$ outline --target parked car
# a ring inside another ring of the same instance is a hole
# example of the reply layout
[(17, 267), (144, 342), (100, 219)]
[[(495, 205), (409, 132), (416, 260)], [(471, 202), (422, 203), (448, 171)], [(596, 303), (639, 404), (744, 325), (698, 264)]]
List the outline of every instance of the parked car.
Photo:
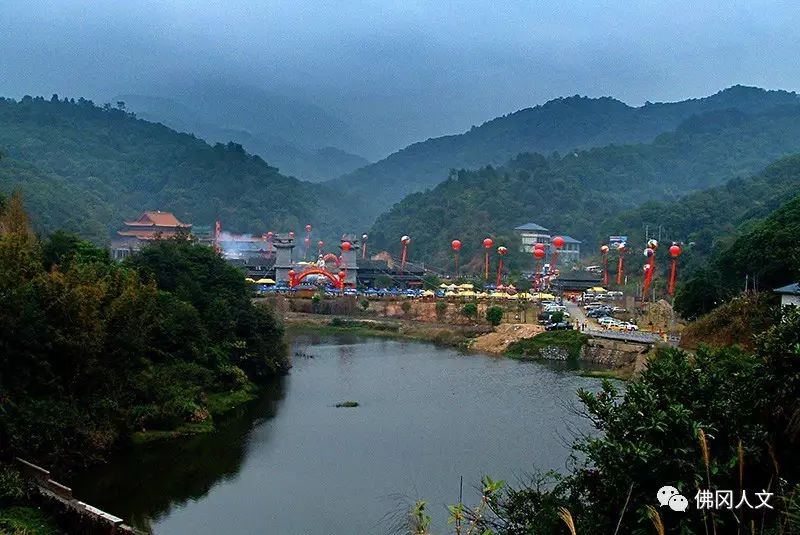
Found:
[(561, 322), (557, 323), (551, 323), (545, 326), (545, 331), (564, 330), (573, 330), (573, 325), (569, 322)]
[(624, 313), (627, 312), (627, 309), (623, 307), (616, 306), (612, 308), (612, 312)]
[(625, 322), (622, 324), (625, 328), (625, 330), (630, 331), (638, 331), (639, 329), (637, 325), (630, 322)]
[(598, 319), (598, 323), (606, 327), (618, 321), (610, 316), (605, 316)]

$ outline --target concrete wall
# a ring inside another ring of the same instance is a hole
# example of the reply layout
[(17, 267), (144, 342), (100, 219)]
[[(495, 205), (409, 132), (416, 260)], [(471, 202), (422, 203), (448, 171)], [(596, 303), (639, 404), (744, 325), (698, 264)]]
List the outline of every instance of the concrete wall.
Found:
[(55, 481), (50, 478), (50, 472), (22, 459), (16, 458), (17, 465), (20, 470), (30, 481), (34, 488), (36, 501), (43, 509), (56, 518), (59, 525), (69, 533), (78, 533), (88, 535), (134, 535), (140, 532), (124, 524), (123, 520), (92, 506), (79, 501), (73, 497), (72, 489)]

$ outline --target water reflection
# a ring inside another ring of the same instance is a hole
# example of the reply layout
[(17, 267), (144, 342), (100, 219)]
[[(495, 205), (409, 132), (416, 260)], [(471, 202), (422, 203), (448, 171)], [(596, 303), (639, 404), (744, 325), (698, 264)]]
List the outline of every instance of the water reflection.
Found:
[(250, 445), (251, 434), (262, 422), (275, 416), (285, 395), (285, 378), (278, 378), (268, 384), (263, 395), (253, 402), (228, 414), (214, 433), (194, 436), (172, 441), (160, 441), (121, 452), (108, 464), (95, 467), (75, 479), (73, 488), (78, 498), (123, 518), (136, 528), (151, 531), (153, 522), (166, 515), (173, 509), (206, 496), (215, 485), (235, 477), (239, 472)]
[[(155, 533), (344, 535), (381, 533), (385, 515), (396, 509), (397, 497), (428, 499), (439, 532), (444, 531), (445, 505), (457, 499), (459, 477), (463, 475), (466, 501), (477, 500), (474, 487), (485, 473), (511, 482), (536, 468), (564, 470), (572, 433), (588, 430), (572, 409), (577, 387), (595, 388), (600, 381), (570, 373), (568, 363), (545, 364), (467, 354), (418, 342), (311, 334), (296, 337), (292, 342), (295, 358), (290, 375), (275, 384), (268, 395), (242, 410), (213, 434), (144, 447), (121, 455), (110, 465), (93, 470), (73, 485), (79, 497)], [(344, 400), (359, 401), (359, 408), (340, 409), (333, 406)]]

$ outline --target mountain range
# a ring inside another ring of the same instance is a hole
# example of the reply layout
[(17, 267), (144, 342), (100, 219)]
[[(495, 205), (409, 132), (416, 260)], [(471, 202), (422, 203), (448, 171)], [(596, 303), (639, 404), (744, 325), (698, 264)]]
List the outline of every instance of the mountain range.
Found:
[[(737, 177), (749, 177), (777, 159), (800, 152), (800, 104), (794, 93), (737, 86), (703, 99), (633, 108), (612, 99), (566, 98), (490, 121), (466, 134), (416, 145), (423, 152), (418, 167), (453, 158), (453, 147), (472, 147), (460, 156), (474, 163), (489, 158), (472, 170), (445, 171), (426, 191), (414, 192), (381, 214), (370, 230), (372, 246), (397, 251), (401, 234), (413, 236), (412, 257), (443, 266), (450, 265), (449, 241), (462, 239), (464, 260), (478, 252), (479, 241), (488, 234), (514, 247), (513, 227), (531, 220), (593, 244), (611, 232), (635, 232), (639, 224), (661, 225), (672, 238), (702, 242), (703, 228), (692, 228), (692, 214), (679, 210), (682, 220), (670, 213), (676, 201), (699, 203), (708, 198), (726, 199), (723, 188), (737, 184)], [(347, 178), (315, 184), (287, 176), (237, 142), (210, 144), (195, 136), (134, 116), (127, 106), (95, 106), (90, 100), (54, 98), (0, 99), (0, 190), (7, 192), (16, 187), (23, 188), (38, 230), (44, 233), (63, 226), (103, 244), (124, 219), (152, 209), (171, 210), (181, 219), (205, 226), (220, 218), (226, 229), (237, 232), (300, 230), (307, 222), (315, 225), (315, 238), (336, 239), (343, 231), (361, 233), (387, 200), (383, 179), (376, 179), (359, 191), (345, 186)], [(767, 186), (752, 190), (749, 206), (775, 206)], [(729, 227), (711, 225), (713, 207), (705, 205), (702, 217), (712, 229), (723, 230)], [(167, 101), (156, 102), (179, 117), (191, 114)], [(559, 150), (515, 153), (515, 148), (533, 145)], [(406, 186), (400, 176), (389, 184), (398, 191)], [(642, 138), (647, 141), (629, 142), (607, 141)], [(731, 196), (746, 205), (744, 195)], [(511, 153), (500, 165), (493, 162)]]
[(519, 153), (534, 152), (548, 155), (555, 151), (566, 152), (615, 144), (648, 143), (661, 133), (672, 131), (691, 116), (721, 110), (737, 110), (747, 113), (758, 113), (778, 107), (799, 104), (798, 96), (795, 92), (769, 91), (753, 87), (735, 86), (708, 97), (671, 103), (648, 103), (639, 107), (633, 107), (612, 98), (590, 98), (577, 96), (552, 100), (542, 105), (525, 109), (494, 119), (461, 134), (435, 138), (413, 144), (381, 160), (333, 180), (330, 184), (340, 191), (346, 191), (363, 197), (366, 207), (363, 215), (367, 224), (408, 194), (433, 187), (447, 178), (451, 169), (474, 169), (487, 165), (501, 165)]
[[(463, 241), (462, 258), (470, 258), (480, 250), (480, 241), (489, 234), (516, 250), (512, 229), (523, 223), (535, 222), (558, 233), (568, 234), (586, 243), (598, 246), (607, 235), (630, 231), (643, 234), (644, 228), (632, 229), (629, 219), (621, 218), (618, 226), (605, 223), (648, 201), (676, 199), (690, 192), (721, 185), (732, 179), (752, 175), (779, 158), (800, 152), (800, 104), (776, 106), (753, 114), (731, 109), (707, 112), (689, 117), (673, 131), (659, 135), (653, 142), (628, 145), (613, 145), (549, 156), (526, 153), (513, 158), (503, 166), (453, 172), (448, 179), (430, 190), (411, 194), (381, 215), (373, 226), (370, 234), (374, 244), (397, 252), (401, 235), (410, 235), (414, 241), (414, 255), (445, 266), (451, 254), (448, 245), (453, 238)], [(664, 223), (658, 216), (643, 220), (654, 225)], [(763, 200), (759, 195), (749, 201), (755, 204)]]
[(368, 164), (368, 160), (346, 150), (365, 144), (352, 127), (313, 104), (258, 89), (212, 81), (194, 86), (171, 88), (171, 97), (136, 94), (117, 95), (111, 101), (124, 103), (125, 108), (145, 120), (161, 123), (178, 131), (193, 134), (212, 143), (233, 141), (277, 168), (284, 174), (315, 182), (331, 179)]

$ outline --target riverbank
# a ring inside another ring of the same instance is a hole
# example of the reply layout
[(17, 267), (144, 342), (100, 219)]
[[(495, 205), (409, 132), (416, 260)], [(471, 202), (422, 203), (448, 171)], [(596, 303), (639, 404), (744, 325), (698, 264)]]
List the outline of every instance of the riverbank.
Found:
[(255, 399), (261, 391), (261, 387), (249, 381), (245, 386), (239, 389), (223, 392), (212, 393), (207, 395), (205, 405), (207, 415), (201, 420), (182, 424), (175, 428), (168, 430), (143, 430), (132, 433), (131, 443), (135, 445), (144, 444), (155, 441), (172, 439), (204, 433), (209, 433), (215, 431), (217, 421), (232, 411)]
[(326, 334), (347, 333), (375, 337), (402, 339), (430, 342), (440, 346), (452, 347), (460, 349), (469, 349), (470, 341), (481, 335), (491, 332), (491, 327), (478, 325), (453, 325), (415, 320), (362, 318), (351, 316), (333, 316), (293, 312), (286, 312), (284, 316), (284, 324), (289, 334), (295, 333), (314, 332)]
[(323, 334), (347, 333), (362, 336), (423, 341), (461, 350), (513, 358), (517, 360), (547, 360), (579, 362), (589, 364), (600, 369), (581, 369), (580, 374), (588, 377), (609, 378), (628, 380), (642, 369), (648, 352), (638, 348), (606, 347), (608, 343), (592, 339), (587, 335), (574, 331), (545, 332), (540, 325), (507, 323), (493, 328), (487, 325), (464, 326), (420, 321), (415, 319), (375, 319), (362, 317), (286, 312), (283, 317), (288, 334), (318, 333)]

